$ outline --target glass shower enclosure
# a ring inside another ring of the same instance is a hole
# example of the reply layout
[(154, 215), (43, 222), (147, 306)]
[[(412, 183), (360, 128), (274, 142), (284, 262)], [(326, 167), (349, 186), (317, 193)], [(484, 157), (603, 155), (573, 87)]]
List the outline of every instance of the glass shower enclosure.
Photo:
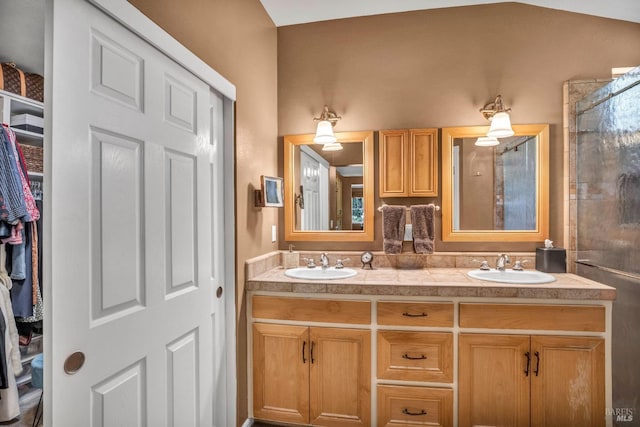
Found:
[(576, 245), (578, 274), (615, 287), (617, 291), (617, 298), (613, 306), (612, 366), (613, 386), (613, 408), (632, 409), (634, 423), (623, 424), (640, 426), (640, 398), (640, 369), (636, 360), (640, 354), (640, 66), (613, 81), (589, 95), (576, 105), (577, 134), (576, 155), (577, 231)]

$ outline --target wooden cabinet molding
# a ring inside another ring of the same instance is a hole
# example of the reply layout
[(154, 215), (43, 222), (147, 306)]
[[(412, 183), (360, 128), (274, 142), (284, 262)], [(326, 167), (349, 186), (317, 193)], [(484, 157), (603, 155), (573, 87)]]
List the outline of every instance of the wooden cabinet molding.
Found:
[(464, 328), (517, 329), (605, 332), (605, 306), (569, 305), (514, 304), (490, 304), (460, 303), (460, 326)]
[(335, 426), (359, 426), (366, 427), (370, 426), (371, 390), (371, 332), (367, 330), (315, 327), (310, 327), (310, 333), (313, 355), (310, 360), (310, 420), (312, 425)]
[[(565, 426), (602, 427), (606, 425), (605, 407), (611, 393), (606, 374), (610, 361), (605, 359), (607, 340), (611, 337), (606, 321), (611, 306), (597, 301), (586, 303), (567, 301), (563, 304), (532, 301), (524, 303), (455, 298), (451, 301), (408, 298), (404, 301), (385, 296), (380, 297), (361, 295), (343, 299), (338, 295), (322, 297), (309, 295), (276, 296), (250, 293), (252, 304), (249, 332), (252, 336), (253, 416), (257, 419), (301, 425), (397, 427), (411, 425), (452, 426), (454, 414), (458, 415), (458, 426), (491, 425), (550, 427)], [(372, 391), (377, 395), (376, 421), (372, 420)], [(372, 372), (372, 350), (377, 364)], [(454, 378), (455, 362), (459, 370)]]
[(379, 135), (379, 189), (380, 197), (438, 197), (438, 131), (436, 127), (426, 129), (394, 130), (380, 130)]
[(354, 324), (369, 324), (371, 320), (371, 302), (367, 301), (320, 299), (279, 297), (264, 296), (253, 296), (252, 303), (252, 314), (254, 318), (315, 322), (347, 323)]
[(331, 426), (360, 426), (365, 427), (370, 425), (371, 391), (371, 332), (367, 330), (253, 323), (253, 406), (254, 416), (259, 419), (301, 424), (309, 424)]
[(422, 387), (404, 386), (378, 385), (377, 390), (377, 418), (379, 427), (429, 426), (430, 427), (453, 427), (453, 390)]
[(578, 337), (532, 336), (531, 341), (532, 366), (531, 387), (531, 425), (548, 427), (559, 426), (571, 426), (600, 427), (605, 425), (605, 350), (604, 340), (600, 338)]
[(453, 383), (453, 334), (445, 332), (378, 331), (377, 338), (377, 379), (384, 379), (415, 381), (423, 381), (449, 383)]
[(475, 425), (496, 425), (550, 427), (564, 426), (603, 427), (605, 423), (605, 359), (603, 338), (587, 337), (468, 334), (462, 333), (459, 338), (459, 427), (469, 427)]
[(470, 427), (474, 425), (528, 427), (530, 418), (529, 409), (530, 394), (529, 377), (525, 376), (526, 360), (525, 353), (529, 352), (530, 341), (528, 336), (478, 334), (460, 334), (459, 339), (459, 427)]
[(381, 325), (404, 326), (441, 327), (453, 327), (454, 323), (454, 307), (453, 303), (443, 302), (409, 302), (381, 301), (377, 303), (377, 322)]
[(308, 327), (253, 323), (253, 399), (254, 417), (262, 419), (270, 419), (293, 423), (307, 424), (309, 419), (309, 365), (306, 346), (309, 344)]

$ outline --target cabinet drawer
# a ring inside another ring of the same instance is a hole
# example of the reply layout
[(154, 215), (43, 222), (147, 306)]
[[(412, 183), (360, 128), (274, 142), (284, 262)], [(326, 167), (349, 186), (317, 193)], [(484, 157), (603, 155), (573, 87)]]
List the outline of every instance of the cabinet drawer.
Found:
[(398, 302), (377, 302), (377, 322), (381, 325), (407, 326), (453, 327), (453, 303), (420, 303)]
[(549, 305), (505, 304), (481, 304), (461, 303), (460, 308), (460, 327), (467, 328), (517, 329), (555, 330), (605, 332), (605, 306)]
[(322, 322), (336, 323), (369, 324), (371, 320), (371, 303), (367, 301), (311, 299), (263, 296), (253, 296), (252, 314), (254, 318)]
[(413, 381), (453, 382), (453, 335), (449, 333), (426, 332), (386, 331), (379, 331), (377, 337), (377, 378), (382, 379), (387, 379)]
[(442, 389), (418, 387), (379, 385), (377, 389), (378, 427), (423, 426), (436, 426), (449, 427), (453, 425), (453, 391), (449, 389)]

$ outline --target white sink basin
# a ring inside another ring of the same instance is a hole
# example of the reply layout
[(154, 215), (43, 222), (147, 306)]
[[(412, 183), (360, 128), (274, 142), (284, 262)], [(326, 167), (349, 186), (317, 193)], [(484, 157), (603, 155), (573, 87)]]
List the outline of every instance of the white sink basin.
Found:
[(293, 278), (309, 280), (323, 280), (342, 279), (352, 277), (358, 273), (354, 270), (349, 268), (336, 269), (335, 267), (330, 267), (326, 269), (322, 269), (321, 267), (312, 268), (302, 267), (296, 268), (285, 270), (285, 275)]
[(553, 282), (557, 279), (551, 275), (546, 273), (533, 270), (518, 271), (509, 269), (501, 271), (495, 269), (485, 270), (476, 269), (467, 273), (470, 277), (482, 280), (494, 282), (520, 284), (540, 284)]

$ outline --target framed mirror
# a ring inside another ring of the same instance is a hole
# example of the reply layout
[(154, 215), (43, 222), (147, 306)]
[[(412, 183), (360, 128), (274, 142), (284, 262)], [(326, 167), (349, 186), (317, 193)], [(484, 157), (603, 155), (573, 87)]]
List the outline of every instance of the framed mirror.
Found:
[(324, 149), (325, 145), (313, 143), (314, 134), (284, 136), (285, 240), (292, 241), (373, 241), (374, 237), (374, 146), (373, 131), (359, 131), (357, 132), (336, 132), (335, 136), (342, 149), (329, 151)]
[(549, 126), (545, 124), (514, 125), (515, 136), (499, 139), (499, 146), (475, 146), (476, 139), (487, 134), (488, 126), (442, 128), (442, 240), (460, 242), (493, 242), (497, 241), (516, 242), (541, 242), (548, 238), (549, 218), (548, 208), (549, 200)]

